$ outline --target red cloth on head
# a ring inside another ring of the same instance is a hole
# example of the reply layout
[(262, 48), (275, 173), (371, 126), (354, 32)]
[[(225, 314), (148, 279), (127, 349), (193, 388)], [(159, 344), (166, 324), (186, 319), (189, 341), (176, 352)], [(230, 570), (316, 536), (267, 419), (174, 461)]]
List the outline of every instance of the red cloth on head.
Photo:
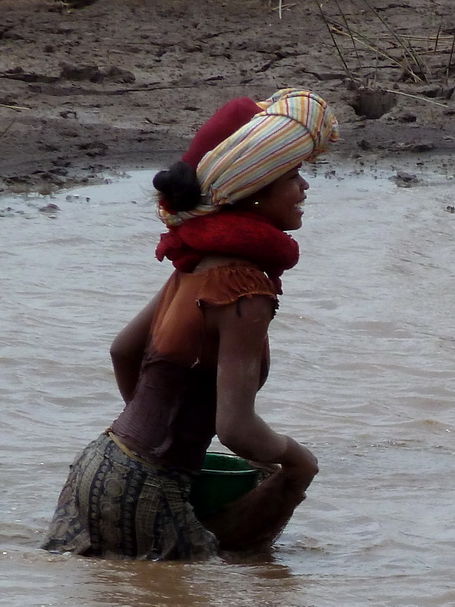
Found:
[(263, 110), (249, 97), (241, 97), (232, 100), (219, 109), (198, 131), (195, 136), (188, 151), (182, 156), (182, 160), (196, 168), (203, 156), (214, 148), (244, 125), (249, 122), (254, 115)]
[(218, 253), (240, 257), (254, 263), (267, 274), (274, 284), (278, 293), (282, 294), (280, 277), (285, 270), (293, 267), (299, 261), (299, 244), (289, 235), (274, 227), (270, 221), (257, 214), (238, 211), (228, 211), (198, 217), (187, 221), (181, 225), (169, 229), (167, 233), (162, 234), (155, 254), (160, 262), (166, 257), (173, 262), (175, 268), (184, 272), (191, 272), (207, 254)]

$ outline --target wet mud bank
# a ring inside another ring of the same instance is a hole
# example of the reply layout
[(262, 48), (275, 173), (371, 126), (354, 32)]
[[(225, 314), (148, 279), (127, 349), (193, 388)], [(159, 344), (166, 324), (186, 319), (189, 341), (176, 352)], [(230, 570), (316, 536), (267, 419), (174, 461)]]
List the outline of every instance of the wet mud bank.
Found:
[[(145, 168), (169, 163), (183, 152), (197, 129), (221, 104), (236, 96), (247, 95), (259, 100), (284, 87), (310, 88), (332, 103), (340, 123), (341, 139), (330, 157), (336, 161), (348, 160), (369, 167), (385, 160), (399, 167), (406, 164), (443, 166), (452, 163), (455, 152), (455, 58), (452, 49), (455, 33), (455, 17), (451, 0), (417, 0), (398, 4), (377, 0), (372, 13), (364, 0), (325, 4), (322, 15), (317, 3), (302, 1), (285, 5), (280, 15), (275, 0), (233, 0), (227, 4), (212, 0), (98, 0), (91, 2), (64, 3), (51, 0), (0, 0), (0, 192), (35, 191), (44, 194), (65, 188), (101, 181), (106, 171), (121, 171), (123, 167)], [(372, 42), (353, 48), (356, 38)]]

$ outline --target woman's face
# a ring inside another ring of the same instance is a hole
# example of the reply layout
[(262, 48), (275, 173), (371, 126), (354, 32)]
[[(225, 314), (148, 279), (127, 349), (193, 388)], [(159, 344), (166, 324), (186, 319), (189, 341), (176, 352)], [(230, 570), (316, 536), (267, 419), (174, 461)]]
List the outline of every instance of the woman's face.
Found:
[(283, 231), (294, 230), (299, 229), (302, 225), (303, 208), (306, 197), (305, 191), (309, 188), (308, 182), (300, 175), (298, 166), (283, 175), (255, 195), (255, 200), (258, 204), (254, 205), (255, 210), (268, 219), (279, 229)]

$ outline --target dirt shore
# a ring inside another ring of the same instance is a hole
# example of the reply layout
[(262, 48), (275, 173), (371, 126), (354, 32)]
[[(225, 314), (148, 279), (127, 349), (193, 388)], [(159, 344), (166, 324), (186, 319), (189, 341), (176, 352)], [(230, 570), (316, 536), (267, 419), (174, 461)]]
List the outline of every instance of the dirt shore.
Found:
[[(319, 5), (311, 0), (279, 4), (278, 0), (123, 0), (73, 1), (73, 7), (56, 0), (0, 0), (0, 192), (33, 190), (45, 193), (54, 189), (94, 181), (103, 170), (164, 164), (180, 156), (197, 128), (223, 103), (242, 94), (261, 100), (282, 87), (310, 88), (328, 100), (334, 107), (340, 122), (342, 139), (334, 151), (335, 157), (361, 162), (409, 159), (416, 163), (440, 163), (450, 166), (455, 150), (455, 13), (452, 0), (369, 0), (327, 0)], [(390, 91), (370, 104), (359, 96), (364, 87)], [(380, 117), (370, 117), (384, 101), (386, 112)]]

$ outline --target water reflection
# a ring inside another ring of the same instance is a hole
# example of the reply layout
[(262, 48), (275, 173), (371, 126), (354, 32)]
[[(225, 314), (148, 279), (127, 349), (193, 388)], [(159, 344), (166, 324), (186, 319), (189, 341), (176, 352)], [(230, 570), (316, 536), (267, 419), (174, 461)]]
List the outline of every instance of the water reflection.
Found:
[(126, 565), (116, 564), (108, 570), (98, 571), (96, 576), (106, 589), (110, 588), (114, 591), (96, 595), (100, 604), (129, 604), (133, 602), (135, 606), (148, 605), (163, 607), (181, 606), (190, 607), (209, 605), (225, 605), (228, 596), (231, 605), (278, 605), (278, 602), (270, 601), (278, 587), (281, 600), (297, 591), (299, 584), (291, 575), (287, 567), (269, 563), (261, 565), (227, 563), (220, 560), (202, 564), (158, 563), (137, 562)]

